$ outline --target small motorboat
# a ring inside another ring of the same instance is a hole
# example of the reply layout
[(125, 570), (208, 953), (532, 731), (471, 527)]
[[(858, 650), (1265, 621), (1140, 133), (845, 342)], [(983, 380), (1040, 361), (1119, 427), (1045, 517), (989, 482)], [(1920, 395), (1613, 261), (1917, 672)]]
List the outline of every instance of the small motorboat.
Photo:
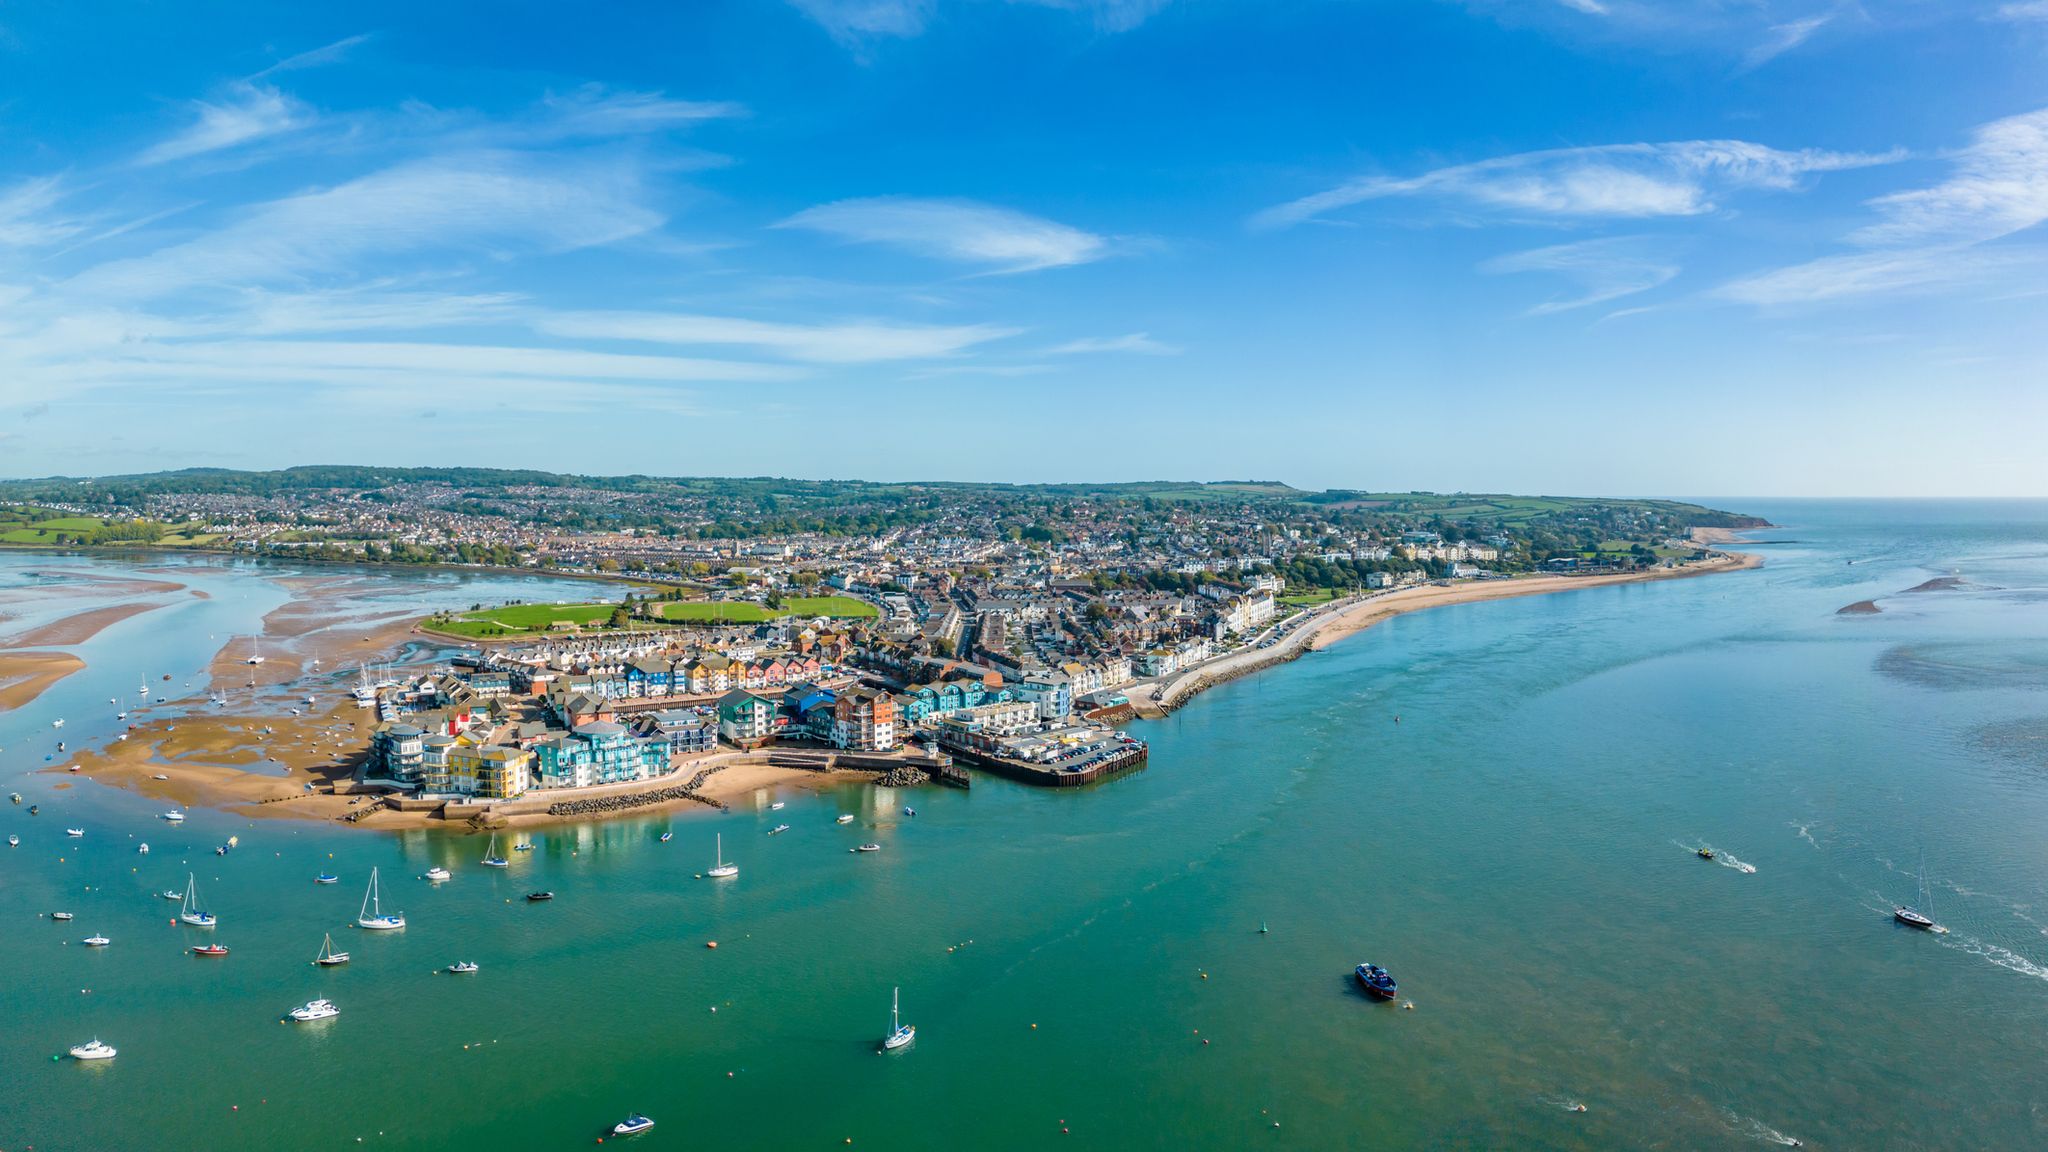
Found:
[(166, 774), (155, 774), (152, 778), (158, 781), (167, 781), (171, 778)]
[(13, 804), (18, 805), (22, 802), (22, 798), (21, 794), (17, 792), (10, 793), (10, 800)]
[(1356, 966), (1354, 974), (1359, 984), (1370, 995), (1381, 1000), (1393, 1000), (1397, 993), (1397, 981), (1384, 969), (1372, 963), (1363, 963)]
[(60, 729), (64, 726), (65, 722), (61, 717), (52, 722), (53, 729)]
[(1911, 907), (1902, 905), (1895, 907), (1893, 914), (1895, 921), (1910, 927), (1923, 930), (1933, 930), (1938, 926), (1931, 918)]
[(656, 1122), (643, 1115), (635, 1113), (613, 1126), (612, 1133), (616, 1136), (627, 1136), (640, 1134), (652, 1128)]
[(836, 824), (844, 825), (852, 823), (857, 818), (852, 814), (842, 814), (836, 818)]
[(316, 876), (314, 883), (322, 885), (334, 884), (338, 883), (338, 876), (324, 872)]
[(161, 814), (161, 819), (171, 823), (181, 823), (186, 819), (186, 815), (181, 811), (173, 809), (165, 812)]
[(1715, 852), (1710, 847), (1700, 847), (1696, 853), (1699, 858), (1710, 861), (1716, 858)]
[(103, 1060), (115, 1058), (117, 1050), (95, 1038), (89, 1042), (70, 1048), (69, 1053), (75, 1060)]
[(789, 830), (790, 826), (786, 824), (781, 824), (769, 830), (768, 835), (777, 835), (785, 832)]
[(66, 828), (66, 835), (69, 837), (78, 838), (82, 837), (86, 834), (82, 828)]
[(291, 1010), (287, 1015), (292, 1021), (307, 1022), (331, 1018), (339, 1014), (339, 1009), (331, 1001), (324, 999), (316, 999)]
[(86, 946), (95, 948), (108, 946), (112, 941), (103, 935), (99, 934), (94, 935), (86, 938), (81, 942)]
[(849, 849), (850, 852), (859, 853), (866, 853), (881, 851), (881, 845), (871, 842)]
[(673, 836), (673, 832), (665, 831), (659, 835), (659, 842), (664, 843), (670, 842)]
[(533, 850), (533, 845), (529, 842), (520, 842), (514, 844), (514, 850), (520, 852), (526, 852)]
[(769, 806), (769, 810), (774, 811), (778, 811), (783, 810), (786, 806), (786, 802), (776, 801)]
[(905, 816), (910, 817), (915, 817), (917, 814), (915, 807), (905, 806), (902, 811)]
[(425, 874), (424, 878), (430, 881), (438, 882), (450, 879), (451, 875), (450, 871), (444, 867), (436, 866), (430, 868)]
[(27, 810), (28, 814), (32, 816), (37, 815), (39, 811), (39, 805), (31, 804)]
[(535, 891), (527, 894), (525, 898), (528, 902), (536, 902), (552, 900), (555, 897), (553, 891)]
[(145, 842), (138, 844), (138, 854), (148, 854), (150, 850), (149, 845)]
[(73, 914), (68, 912), (54, 912), (50, 914), (52, 921), (68, 922), (74, 918)]
[(452, 974), (461, 974), (474, 973), (479, 970), (479, 965), (474, 962), (464, 961), (449, 964), (444, 970)]
[(191, 953), (198, 956), (215, 957), (222, 957), (229, 954), (229, 948), (218, 944), (194, 946), (190, 949)]
[(184, 898), (184, 893), (171, 889), (167, 889), (158, 894), (164, 899), (174, 901), (182, 901)]
[(11, 833), (8, 837), (8, 843), (10, 847), (15, 847), (19, 845), (19, 836)]

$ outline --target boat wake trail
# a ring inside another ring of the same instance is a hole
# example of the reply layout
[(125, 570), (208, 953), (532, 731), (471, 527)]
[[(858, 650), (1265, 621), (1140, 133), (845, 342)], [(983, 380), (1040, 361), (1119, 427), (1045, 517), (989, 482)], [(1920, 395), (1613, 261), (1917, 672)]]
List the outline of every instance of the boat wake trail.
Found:
[(1956, 938), (1951, 934), (1942, 942), (1945, 946), (1982, 958), (1999, 967), (2036, 979), (2048, 980), (2048, 969), (2007, 948), (1972, 937)]
[(1755, 874), (1758, 870), (1754, 865), (1741, 861), (1726, 851), (1719, 851), (1716, 856), (1717, 862), (1726, 867), (1732, 868), (1746, 874)]
[(1578, 1099), (1566, 1096), (1540, 1095), (1536, 1098), (1542, 1104), (1569, 1112), (1580, 1112), (1586, 1110), (1586, 1105)]
[(1771, 1127), (1757, 1119), (1743, 1116), (1729, 1109), (1723, 1108), (1721, 1112), (1728, 1129), (1738, 1136), (1767, 1143), (1791, 1147), (1803, 1147), (1803, 1142)]
[(1817, 841), (1810, 833), (1811, 823), (1788, 822), (1788, 826), (1795, 828), (1797, 836), (1806, 841), (1818, 850), (1820, 846)]

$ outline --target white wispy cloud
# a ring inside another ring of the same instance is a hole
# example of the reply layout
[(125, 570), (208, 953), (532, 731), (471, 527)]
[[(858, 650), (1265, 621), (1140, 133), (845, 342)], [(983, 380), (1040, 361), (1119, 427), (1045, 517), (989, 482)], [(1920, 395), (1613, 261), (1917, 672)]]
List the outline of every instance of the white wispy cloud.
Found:
[(932, 0), (788, 0), (794, 7), (825, 29), (835, 39), (846, 45), (858, 47), (878, 39), (914, 37), (922, 33), (934, 6)]
[(65, 217), (55, 211), (64, 194), (60, 182), (56, 177), (43, 177), (21, 181), (0, 191), (0, 247), (34, 247), (60, 242), (78, 234), (86, 227), (79, 221)]
[(1998, 8), (1996, 13), (1999, 18), (2011, 21), (2030, 21), (2037, 20), (2048, 21), (2048, 0), (2019, 0), (2019, 2), (2005, 3)]
[(144, 151), (136, 161), (142, 165), (154, 165), (224, 150), (303, 127), (313, 119), (309, 108), (277, 89), (248, 81), (233, 85), (221, 101), (193, 101), (194, 120), (186, 129)]
[(1754, 69), (1804, 43), (1833, 18), (1831, 13), (1771, 26), (1765, 39), (1744, 55), (1744, 69)]
[(1011, 2), (1064, 10), (1084, 14), (1090, 17), (1097, 28), (1106, 32), (1125, 32), (1136, 28), (1169, 5), (1173, 0), (1011, 0)]
[(1183, 350), (1177, 346), (1157, 341), (1143, 331), (1120, 336), (1076, 339), (1047, 349), (1050, 354), (1132, 353), (1150, 355), (1179, 355)]
[(810, 208), (778, 223), (776, 227), (815, 230), (851, 242), (888, 245), (933, 258), (982, 265), (995, 272), (1014, 273), (1092, 262), (1110, 253), (1111, 246), (1107, 238), (1033, 215), (968, 200), (879, 197), (838, 201)]
[(617, 136), (664, 131), (709, 120), (736, 118), (747, 114), (744, 106), (734, 102), (677, 100), (658, 92), (613, 91), (598, 85), (588, 85), (564, 96), (550, 95), (545, 99), (543, 124), (550, 134), (561, 137), (584, 136)]
[(256, 73), (251, 79), (257, 79), (280, 72), (323, 66), (341, 61), (355, 48), (372, 39), (372, 34), (365, 33), (350, 36), (317, 48), (293, 55)]
[(1871, 202), (1886, 219), (1852, 234), (1853, 242), (1872, 245), (1938, 242), (1979, 242), (2027, 229), (2048, 219), (2048, 108), (1991, 122), (1975, 130), (1972, 143), (1952, 156), (1956, 171), (1948, 180), (1929, 188), (1891, 194)]
[(1511, 216), (1643, 218), (1699, 215), (1716, 210), (1715, 196), (1743, 189), (1791, 190), (1812, 174), (1893, 162), (1904, 153), (1858, 154), (1814, 150), (1784, 151), (1741, 140), (1700, 140), (1678, 142), (1621, 144), (1528, 152), (1439, 169), (1409, 178), (1366, 177), (1262, 211), (1252, 218), (1254, 228), (1282, 228), (1367, 201), (1398, 197), (1432, 197)]
[(1607, 15), (1609, 10), (1605, 5), (1595, 0), (1557, 0), (1563, 6), (1588, 15)]
[(2042, 265), (2044, 253), (2028, 247), (1984, 248), (1984, 244), (2030, 230), (2048, 219), (2048, 108), (1984, 124), (1975, 131), (1970, 144), (1948, 156), (1954, 170), (1950, 178), (1929, 187), (1894, 193), (1868, 202), (1882, 219), (1851, 232), (1846, 241), (1869, 251), (1834, 255), (1740, 279), (1716, 290), (1721, 297), (1759, 304), (1785, 304), (1984, 283)]
[(1487, 273), (1551, 273), (1575, 282), (1580, 288), (1578, 295), (1544, 302), (1529, 309), (1529, 315), (1550, 314), (1602, 303), (1655, 288), (1674, 278), (1681, 269), (1641, 237), (1613, 237), (1533, 249), (1492, 259), (1479, 266)]
[(537, 331), (557, 336), (690, 346), (729, 345), (750, 347), (797, 360), (824, 363), (857, 363), (946, 357), (983, 343), (1019, 334), (1018, 329), (984, 325), (935, 326), (882, 323), (795, 324), (716, 316), (646, 312), (568, 312), (543, 315), (534, 321)]
[(167, 295), (197, 287), (243, 287), (294, 281), (315, 273), (346, 271), (366, 257), (433, 250), (561, 251), (610, 243), (660, 227), (664, 217), (644, 204), (636, 171), (622, 164), (486, 152), (446, 156), (390, 168), (340, 185), (261, 205), (236, 222), (191, 240), (146, 255), (97, 266), (74, 279), (77, 290), (138, 297)]

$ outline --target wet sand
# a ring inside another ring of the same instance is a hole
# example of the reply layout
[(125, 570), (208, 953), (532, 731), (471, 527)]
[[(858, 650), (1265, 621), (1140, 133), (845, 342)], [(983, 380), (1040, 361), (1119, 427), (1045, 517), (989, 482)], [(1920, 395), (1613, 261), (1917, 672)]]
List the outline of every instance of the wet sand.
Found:
[(92, 639), (107, 627), (126, 619), (155, 610), (163, 605), (147, 603), (126, 603), (88, 610), (52, 622), (0, 641), (9, 647), (24, 648), (62, 647), (82, 644)]
[(0, 712), (13, 710), (30, 704), (52, 685), (86, 666), (77, 656), (58, 652), (0, 652)]

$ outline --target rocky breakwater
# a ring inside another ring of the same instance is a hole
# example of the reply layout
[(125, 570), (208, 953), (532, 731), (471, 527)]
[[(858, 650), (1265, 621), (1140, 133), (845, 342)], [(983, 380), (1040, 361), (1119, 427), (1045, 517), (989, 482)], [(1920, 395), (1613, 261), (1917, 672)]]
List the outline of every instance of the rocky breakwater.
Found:
[(879, 776), (874, 782), (877, 787), (901, 788), (921, 786), (930, 782), (931, 777), (923, 771), (907, 765), (900, 765)]
[(700, 789), (710, 777), (723, 770), (726, 765), (720, 764), (701, 769), (686, 782), (682, 784), (644, 792), (587, 798), (557, 803), (549, 806), (546, 811), (549, 816), (566, 817), (608, 814), (679, 800), (689, 800), (723, 810), (729, 807), (724, 802), (701, 794)]

